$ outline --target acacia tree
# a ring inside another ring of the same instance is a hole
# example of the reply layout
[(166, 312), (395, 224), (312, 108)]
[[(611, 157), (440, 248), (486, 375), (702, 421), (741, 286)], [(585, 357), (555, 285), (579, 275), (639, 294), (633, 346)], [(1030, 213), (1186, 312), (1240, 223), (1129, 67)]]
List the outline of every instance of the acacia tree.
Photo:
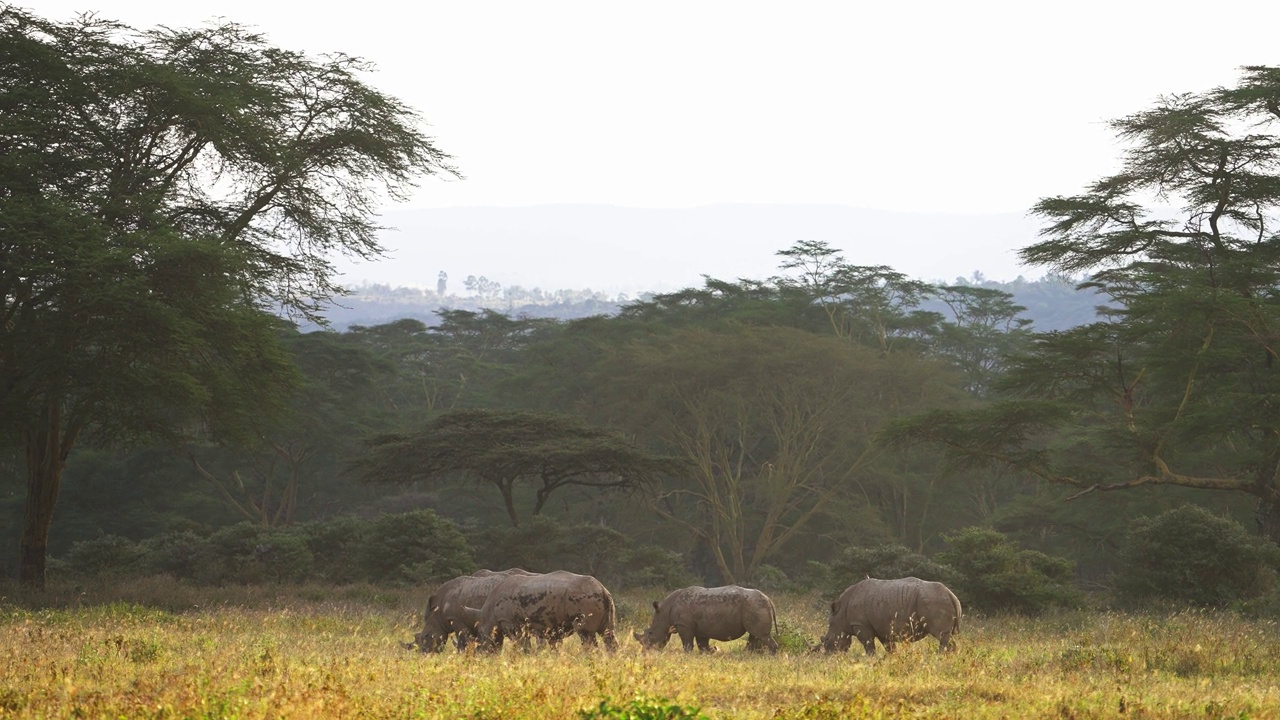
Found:
[(1001, 463), (1048, 481), (1080, 488), (1079, 494), (1166, 485), (1244, 493), (1257, 499), (1259, 530), (1273, 540), (1280, 540), (1280, 385), (1277, 351), (1280, 334), (1280, 133), (1280, 67), (1247, 67), (1236, 86), (1162, 98), (1153, 108), (1114, 121), (1111, 126), (1126, 143), (1121, 171), (1092, 183), (1081, 195), (1041, 199), (1033, 212), (1048, 221), (1040, 241), (1021, 250), (1022, 260), (1066, 274), (1093, 273), (1084, 284), (1112, 302), (1097, 322), (1068, 331), (1036, 336), (1031, 350), (1011, 367), (1004, 386), (1018, 396), (972, 413), (935, 412), (898, 425), (885, 437), (899, 443), (926, 442), (946, 448), (954, 462), (969, 464)]
[(913, 279), (887, 266), (859, 266), (848, 263), (839, 252), (824, 241), (799, 241), (791, 247), (776, 254), (784, 258), (780, 269), (797, 271), (798, 277), (774, 278), (777, 286), (784, 289), (794, 287), (802, 288), (822, 309), (837, 336), (875, 347), (886, 353), (908, 346), (917, 346), (938, 332), (941, 314), (921, 308), (922, 303), (937, 292), (933, 285)]
[(521, 520), (514, 501), (517, 483), (528, 483), (536, 488), (533, 515), (540, 513), (553, 492), (570, 485), (606, 489), (640, 489), (663, 475), (682, 471), (682, 461), (649, 453), (617, 431), (592, 426), (576, 418), (562, 414), (468, 408), (445, 413), (427, 422), (421, 429), (410, 433), (386, 433), (369, 438), (364, 455), (352, 464), (362, 481), (388, 483), (469, 481), (492, 485), (499, 490), (512, 525), (518, 528)]
[(625, 395), (630, 423), (688, 462), (690, 470), (656, 487), (652, 507), (662, 517), (684, 528), (707, 546), (726, 582), (748, 582), (759, 567), (801, 535), (815, 518), (836, 508), (835, 500), (863, 501), (881, 479), (875, 462), (880, 452), (870, 441), (883, 420), (939, 388), (933, 381), (922, 381), (916, 358), (893, 358), (831, 337), (783, 327), (768, 326), (745, 328), (688, 328), (635, 340), (616, 354), (616, 390)]
[(26, 449), (27, 493), (19, 575), (24, 584), (43, 585), (46, 546), (64, 463), (78, 441), (118, 442), (149, 434), (175, 436), (200, 431), (221, 442), (251, 438), (283, 411), (296, 376), (277, 342), (271, 310), (314, 315), (321, 301), (338, 292), (328, 255), (335, 251), (371, 258), (380, 252), (372, 215), (380, 197), (396, 197), (421, 173), (452, 173), (445, 156), (419, 131), (416, 113), (361, 81), (366, 63), (341, 55), (317, 59), (269, 46), (263, 37), (234, 24), (142, 31), (91, 16), (57, 24), (4, 5), (0, 15), (0, 189), (0, 434)]

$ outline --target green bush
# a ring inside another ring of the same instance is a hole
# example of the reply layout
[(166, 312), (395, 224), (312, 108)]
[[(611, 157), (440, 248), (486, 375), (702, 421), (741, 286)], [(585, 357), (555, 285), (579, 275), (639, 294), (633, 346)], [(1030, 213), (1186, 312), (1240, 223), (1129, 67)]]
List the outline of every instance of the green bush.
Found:
[(331, 583), (344, 584), (356, 582), (365, 576), (359, 564), (360, 548), (368, 534), (371, 525), (369, 521), (353, 516), (341, 516), (300, 525), (296, 528), (315, 560), (315, 574), (318, 579)]
[(632, 546), (620, 553), (612, 573), (606, 574), (607, 579), (602, 579), (607, 585), (622, 588), (675, 588), (689, 586), (695, 584), (695, 579), (685, 568), (683, 559), (678, 553), (648, 544)]
[(309, 578), (315, 561), (300, 535), (289, 530), (264, 527), (247, 521), (218, 530), (209, 539), (215, 558), (207, 580), (214, 582), (232, 582), (244, 584), (301, 581)]
[(1238, 523), (1192, 504), (1152, 517), (1139, 518), (1132, 523), (1120, 553), (1121, 569), (1116, 585), (1119, 596), (1130, 603), (1155, 600), (1205, 607), (1221, 607), (1261, 598), (1273, 588), (1280, 547), (1251, 535)]
[(581, 710), (577, 714), (581, 720), (705, 720), (706, 716), (698, 708), (691, 706), (682, 706), (663, 699), (638, 697), (622, 705), (618, 705), (607, 699), (601, 701), (597, 707)]
[(1010, 611), (1031, 614), (1041, 613), (1053, 608), (1077, 607), (1081, 600), (1080, 594), (1072, 586), (1073, 564), (1068, 560), (1021, 548), (1013, 541), (998, 531), (988, 528), (970, 527), (945, 537), (949, 550), (938, 554), (937, 561), (950, 567), (956, 573), (953, 581), (948, 583), (966, 607), (988, 611)]
[(562, 570), (594, 576), (608, 587), (615, 589), (631, 587), (678, 587), (692, 584), (692, 579), (678, 554), (650, 545), (636, 545), (624, 535), (610, 528), (592, 524), (566, 525), (544, 516), (536, 516), (520, 527), (493, 527), (474, 533), (471, 537), (480, 565), (494, 569), (518, 567), (535, 572)]
[(216, 578), (220, 565), (216, 560), (214, 548), (209, 539), (190, 531), (165, 532), (141, 542), (142, 556), (140, 567), (143, 571), (156, 574), (166, 574), (173, 577), (204, 582)]
[(452, 523), (428, 509), (410, 512), (383, 515), (371, 521), (355, 552), (355, 560), (363, 580), (376, 583), (413, 584), (431, 583), (470, 573), (476, 569), (471, 550), (463, 536)]
[(69, 550), (66, 559), (66, 570), (73, 574), (86, 576), (97, 575), (116, 575), (127, 574), (135, 571), (142, 556), (141, 548), (134, 541), (115, 535), (106, 535), (95, 539), (74, 543)]
[[(886, 579), (912, 577), (951, 584), (958, 576), (952, 568), (938, 563), (901, 545), (881, 545), (873, 547), (852, 547), (844, 549), (830, 564), (830, 570), (824, 584), (820, 588), (830, 595), (839, 595), (849, 586), (867, 577)], [(811, 568), (810, 574), (818, 575)]]
[(798, 588), (783, 570), (772, 565), (762, 564), (757, 568), (750, 581), (749, 586), (768, 592), (795, 592)]

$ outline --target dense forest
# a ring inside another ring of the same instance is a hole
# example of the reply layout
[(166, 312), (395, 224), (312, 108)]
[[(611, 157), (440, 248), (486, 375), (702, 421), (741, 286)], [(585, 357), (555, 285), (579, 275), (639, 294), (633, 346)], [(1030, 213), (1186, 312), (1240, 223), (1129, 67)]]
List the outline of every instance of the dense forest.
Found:
[[(281, 318), (276, 337), (303, 375), (284, 420), (262, 437), (236, 444), (202, 442), (82, 449), (70, 457), (49, 547), (56, 573), (115, 572), (142, 564), (208, 582), (318, 577), (332, 582), (360, 577), (325, 534), (370, 532), (377, 519), (408, 513), (419, 524), (395, 532), (431, 536), (441, 519), (458, 553), (369, 579), (424, 582), (471, 564), (544, 568), (564, 564), (627, 585), (684, 581), (735, 582), (778, 588), (834, 587), (856, 571), (903, 572), (948, 577), (951, 568), (928, 559), (957, 551), (1047, 562), (1036, 588), (1059, 587), (1043, 602), (1065, 602), (1068, 586), (1110, 589), (1134, 518), (1159, 515), (1189, 502), (1246, 522), (1252, 506), (1241, 497), (1167, 487), (1065, 500), (1072, 492), (999, 468), (956, 468), (931, 447), (889, 448), (877, 437), (888, 424), (928, 411), (989, 406), (1012, 359), (1038, 342), (1036, 317), (1054, 328), (1085, 325), (1096, 315), (1097, 293), (1063, 278), (1001, 284), (979, 279), (944, 287), (912, 279), (885, 267), (853, 266), (826, 243), (805, 241), (779, 252), (780, 275), (760, 280), (721, 281), (611, 305), (590, 293), (545, 295), (546, 306), (577, 318), (538, 317), (529, 302), (516, 315), (484, 306), (486, 297), (444, 298), (466, 307), (433, 309), (430, 322), (419, 319), (433, 298), (429, 292), (364, 288), (349, 305), (368, 313), (404, 312), (399, 320), (307, 331)], [(15, 452), (6, 463), (4, 563), (14, 573), (23, 505), (20, 458)], [(219, 553), (245, 556), (219, 565)], [(422, 558), (442, 554), (428, 542)], [(491, 445), (514, 448), (498, 458)]]
[(1274, 609), (1280, 535), (1280, 324), (1279, 145), (1280, 69), (1246, 67), (1237, 86), (1171, 97), (1111, 125), (1125, 143), (1120, 170), (1071, 196), (1048, 196), (1032, 209), (1045, 228), (1019, 258), (1050, 273), (1043, 281), (932, 283), (850, 258), (820, 239), (779, 248), (777, 276), (723, 280), (633, 299), (582, 292), (524, 290), (469, 276), (460, 298), (442, 275), (432, 290), (368, 287), (343, 298), (330, 257), (377, 258), (376, 198), (400, 199), (420, 176), (459, 174), (408, 107), (364, 84), (360, 60), (283, 52), (237, 24), (137, 32), (87, 15), (64, 25), (0, 7), (4, 68), (22, 80), (0, 99), (0, 568), (37, 590), (48, 576), (164, 574), (203, 584), (305, 581), (427, 584), (479, 566), (582, 570), (620, 587), (731, 583), (826, 592), (864, 574), (948, 579), (977, 610), (1038, 610), (1097, 596)]

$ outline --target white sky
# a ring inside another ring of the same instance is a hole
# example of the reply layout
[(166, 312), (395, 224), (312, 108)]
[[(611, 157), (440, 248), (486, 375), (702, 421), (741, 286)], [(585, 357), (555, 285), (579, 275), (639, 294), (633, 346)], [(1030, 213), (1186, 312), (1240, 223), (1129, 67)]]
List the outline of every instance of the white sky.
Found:
[(1113, 167), (1118, 151), (1104, 120), (1146, 108), (1157, 95), (1232, 83), (1241, 64), (1280, 64), (1280, 2), (1225, 0), (1195, 7), (1166, 0), (1047, 2), (773, 2), (665, 0), (625, 3), (598, 0), (294, 3), (236, 0), (202, 3), (142, 0), (18, 0), (39, 15), (64, 21), (84, 9), (140, 27), (194, 25), (217, 16), (258, 27), (276, 45), (316, 53), (339, 50), (377, 63), (372, 83), (421, 111), (440, 148), (452, 154), (466, 181), (425, 180), (406, 207), (515, 206), (564, 203), (677, 208), (719, 203), (824, 203), (885, 210), (939, 213), (1021, 213), (1042, 196), (1071, 193)]

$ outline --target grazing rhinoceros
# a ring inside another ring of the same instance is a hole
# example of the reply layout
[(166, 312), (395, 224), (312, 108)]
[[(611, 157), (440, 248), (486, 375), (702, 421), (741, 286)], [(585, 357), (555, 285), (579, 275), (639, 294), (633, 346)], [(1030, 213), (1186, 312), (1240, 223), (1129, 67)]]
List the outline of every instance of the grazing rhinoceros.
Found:
[(441, 584), (427, 602), (422, 631), (416, 634), (413, 642), (403, 645), (410, 650), (416, 646), (421, 652), (441, 652), (450, 634), (455, 633), (456, 646), (461, 652), (475, 637), (475, 628), (467, 624), (463, 616), (463, 607), (483, 605), (492, 590), (504, 579), (513, 575), (532, 575), (519, 568), (500, 571), (480, 570), (470, 575), (458, 577)]
[(679, 634), (685, 651), (692, 651), (695, 641), (700, 650), (710, 652), (709, 640), (735, 640), (748, 633), (747, 649), (752, 650), (768, 649), (772, 654), (777, 652), (778, 644), (771, 634), (776, 627), (776, 613), (772, 601), (761, 591), (732, 585), (718, 588), (688, 587), (674, 591), (660, 602), (654, 601), (655, 617), (646, 632), (636, 632), (635, 636), (645, 649), (664, 648), (673, 633)]
[(912, 577), (889, 580), (867, 578), (847, 588), (836, 602), (832, 603), (828, 630), (818, 647), (828, 652), (847, 652), (854, 637), (860, 641), (868, 655), (875, 655), (875, 640), (879, 639), (889, 653), (894, 651), (897, 640), (916, 641), (930, 634), (939, 639), (941, 651), (952, 650), (951, 635), (959, 630), (962, 611), (960, 600), (945, 585)]
[(507, 577), (494, 587), (481, 608), (468, 607), (463, 610), (467, 623), (478, 628), (479, 648), (486, 651), (500, 651), (505, 638), (516, 639), (526, 651), (531, 637), (545, 639), (553, 648), (568, 634), (577, 633), (585, 646), (597, 646), (597, 634), (603, 637), (606, 648), (611, 652), (617, 649), (615, 633), (616, 611), (613, 599), (607, 589), (594, 577), (561, 571), (544, 574)]

